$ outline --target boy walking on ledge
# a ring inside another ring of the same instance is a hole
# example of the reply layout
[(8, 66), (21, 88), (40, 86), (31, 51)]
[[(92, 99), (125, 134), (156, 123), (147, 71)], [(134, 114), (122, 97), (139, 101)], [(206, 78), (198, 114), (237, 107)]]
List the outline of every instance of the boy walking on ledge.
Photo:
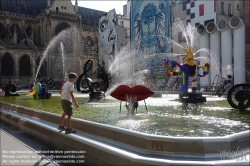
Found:
[(75, 99), (73, 92), (74, 92), (74, 83), (76, 80), (77, 76), (75, 73), (71, 72), (70, 72), (68, 76), (68, 80), (62, 87), (60, 91), (61, 97), (61, 104), (64, 111), (64, 112), (61, 117), (60, 122), (58, 129), (59, 130), (65, 130), (64, 126), (63, 125), (65, 116), (67, 115), (68, 116), (66, 122), (67, 130), (66, 128), (65, 134), (68, 134), (74, 132), (71, 127), (71, 117), (73, 113), (72, 99), (74, 103), (76, 108), (80, 107)]

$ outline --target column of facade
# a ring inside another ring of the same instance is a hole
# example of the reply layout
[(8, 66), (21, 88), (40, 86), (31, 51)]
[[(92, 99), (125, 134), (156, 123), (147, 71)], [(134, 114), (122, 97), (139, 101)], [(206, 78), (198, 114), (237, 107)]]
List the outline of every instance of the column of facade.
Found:
[(6, 35), (7, 40), (11, 39), (10, 38), (9, 34), (10, 22), (9, 18), (7, 18), (6, 21), (6, 32), (7, 30)]
[(246, 54), (246, 72), (247, 70), (246, 77), (246, 83), (250, 84), (250, 1), (248, 0), (244, 0), (244, 5), (245, 11), (244, 9), (245, 18), (244, 23), (245, 21), (246, 39), (245, 37), (246, 50), (245, 48)]
[(13, 37), (13, 43), (16, 44), (17, 44), (17, 28), (15, 24), (14, 27), (14, 34), (11, 35), (15, 35)]
[(220, 32), (216, 29), (216, 25), (212, 22), (211, 22), (207, 24), (206, 29), (210, 36), (209, 42), (210, 50), (213, 54), (210, 55), (210, 83), (212, 86), (215, 80), (217, 74), (218, 76), (220, 73), (220, 66), (221, 62), (220, 61), (221, 57), (220, 38)]
[(217, 24), (217, 28), (220, 32), (221, 30), (221, 65), (222, 77), (227, 78), (227, 75), (234, 71), (232, 69), (232, 59), (233, 55), (232, 40), (232, 31), (230, 27), (229, 28), (228, 23), (225, 19), (221, 19)]
[(245, 65), (246, 67), (245, 60), (245, 26), (243, 20), (238, 17), (232, 17), (229, 21), (229, 26), (233, 31), (233, 57), (234, 77), (234, 84), (246, 83), (246, 76)]
[[(204, 26), (200, 24), (197, 28), (197, 30), (200, 36), (200, 48), (207, 48), (211, 47), (208, 45), (210, 44), (209, 41), (209, 35), (206, 31)], [(201, 51), (199, 56), (199, 60), (201, 65), (205, 65), (205, 64), (210, 62), (210, 56), (207, 52), (203, 51)], [(202, 86), (209, 85), (210, 85), (210, 75), (206, 75), (205, 77), (201, 77), (200, 79), (200, 83)], [(203, 74), (203, 70), (202, 73), (200, 72), (202, 71), (197, 71), (201, 74), (202, 74)]]
[(34, 37), (33, 28), (32, 26), (31, 32), (31, 36), (27, 39), (28, 41), (27, 40), (28, 45), (34, 46), (34, 40), (33, 42)]
[(19, 65), (19, 59), (20, 55), (16, 52), (13, 52), (13, 56), (12, 56), (14, 63), (14, 73), (13, 78), (14, 76), (15, 80), (13, 80), (16, 84), (18, 80), (19, 82), (20, 80)]
[(41, 38), (40, 39), (41, 45), (43, 48), (44, 44), (44, 34), (43, 36), (44, 28), (44, 24), (42, 19), (40, 17), (40, 36)]
[[(49, 14), (47, 17), (47, 18), (46, 22), (47, 20), (46, 24), (45, 22), (47, 31), (46, 40), (46, 45), (45, 50), (46, 48), (46, 46), (47, 48), (50, 41), (53, 37), (53, 34), (51, 32), (51, 27), (52, 29), (51, 23), (51, 19)], [(51, 57), (52, 57), (51, 55), (47, 55), (47, 60), (48, 64), (47, 68), (48, 76), (49, 77), (53, 79), (52, 76), (53, 78), (53, 73), (54, 73), (52, 69), (52, 65), (56, 65), (52, 63), (55, 62)]]
[[(31, 63), (31, 75), (33, 80), (32, 81), (35, 79), (36, 69), (36, 50), (34, 50), (31, 54), (31, 60), (32, 58)], [(33, 56), (32, 54), (33, 52)]]

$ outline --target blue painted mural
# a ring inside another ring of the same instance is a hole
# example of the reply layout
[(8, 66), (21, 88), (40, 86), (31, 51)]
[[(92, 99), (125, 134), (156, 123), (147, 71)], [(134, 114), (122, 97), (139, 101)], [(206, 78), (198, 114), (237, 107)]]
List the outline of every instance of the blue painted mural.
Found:
[[(134, 66), (135, 70), (150, 69), (150, 71), (152, 78), (148, 78), (157, 86), (164, 86), (166, 82), (165, 79), (165, 75), (164, 70), (160, 70), (160, 68), (164, 68), (164, 63), (163, 61), (164, 53), (170, 53), (170, 48), (167, 43), (166, 37), (169, 38), (171, 29), (170, 30), (171, 25), (171, 21), (170, 10), (169, 2), (165, 0), (132, 0), (131, 7), (131, 48), (135, 55), (135, 62)], [(159, 73), (154, 73), (157, 71), (153, 68), (158, 68)]]

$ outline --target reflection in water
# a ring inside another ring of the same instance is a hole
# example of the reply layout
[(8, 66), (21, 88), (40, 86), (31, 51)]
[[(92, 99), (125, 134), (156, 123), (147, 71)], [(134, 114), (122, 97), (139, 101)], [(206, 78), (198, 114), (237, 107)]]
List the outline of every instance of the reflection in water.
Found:
[[(165, 95), (161, 98), (150, 98), (146, 99), (148, 114), (145, 108), (144, 101), (139, 101), (138, 113), (134, 116), (127, 116), (127, 111), (125, 107), (125, 102), (122, 103), (121, 108), (121, 113), (119, 113), (120, 107), (120, 102), (110, 97), (106, 97), (105, 100), (101, 100), (97, 103), (85, 103), (85, 99), (82, 94), (80, 95), (76, 94), (80, 107), (81, 108), (74, 110), (73, 117), (105, 124), (118, 127), (150, 134), (170, 136), (199, 136), (203, 137), (210, 136), (222, 136), (244, 131), (249, 130), (250, 111), (248, 110), (242, 113), (231, 108), (225, 99), (209, 96), (206, 97), (208, 102), (200, 104), (185, 104), (178, 101), (178, 95)], [(1, 97), (1, 100), (45, 111), (61, 114), (62, 112), (59, 95), (53, 94), (50, 99), (42, 99), (34, 100), (31, 98), (24, 95), (7, 97)]]

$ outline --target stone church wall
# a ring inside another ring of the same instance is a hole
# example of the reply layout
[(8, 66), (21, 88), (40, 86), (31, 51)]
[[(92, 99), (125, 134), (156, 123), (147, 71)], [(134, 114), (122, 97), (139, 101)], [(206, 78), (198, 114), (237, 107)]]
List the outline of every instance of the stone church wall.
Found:
[[(75, 8), (70, 1), (54, 1), (49, 8), (47, 8), (39, 14), (35, 16), (23, 15), (25, 14), (12, 13), (4, 11), (0, 11), (0, 25), (3, 25), (5, 30), (4, 35), (4, 39), (0, 39), (0, 63), (2, 63), (1, 59), (7, 54), (9, 54), (13, 60), (13, 75), (10, 77), (12, 82), (18, 85), (25, 84), (30, 85), (34, 80), (37, 71), (38, 61), (40, 59), (44, 56), (46, 49), (49, 46), (50, 42), (58, 33), (67, 28), (76, 27), (77, 31), (71, 38), (72, 46), (72, 51), (65, 55), (66, 58), (68, 71), (76, 72), (79, 76), (83, 71), (83, 67), (86, 61), (91, 58), (94, 60), (94, 69), (98, 62), (98, 32), (96, 26), (86, 25), (81, 20), (81, 16), (76, 12)], [(60, 52), (56, 52), (56, 54), (50, 52), (44, 59), (47, 65), (46, 78), (51, 78), (58, 82), (62, 82), (64, 79), (62, 69), (62, 57)], [(31, 76), (20, 76), (20, 58), (24, 55), (28, 56), (30, 60), (31, 70)], [(0, 74), (1, 84), (0, 86), (5, 86), (9, 81), (9, 76), (3, 76)], [(11, 36), (9, 41), (8, 25), (10, 27), (16, 23), (15, 33)], [(31, 31), (27, 32), (27, 27), (31, 27)], [(68, 45), (65, 39), (65, 47)], [(77, 40), (73, 38), (77, 36)], [(1, 74), (1, 66), (0, 68), (0, 72)]]

